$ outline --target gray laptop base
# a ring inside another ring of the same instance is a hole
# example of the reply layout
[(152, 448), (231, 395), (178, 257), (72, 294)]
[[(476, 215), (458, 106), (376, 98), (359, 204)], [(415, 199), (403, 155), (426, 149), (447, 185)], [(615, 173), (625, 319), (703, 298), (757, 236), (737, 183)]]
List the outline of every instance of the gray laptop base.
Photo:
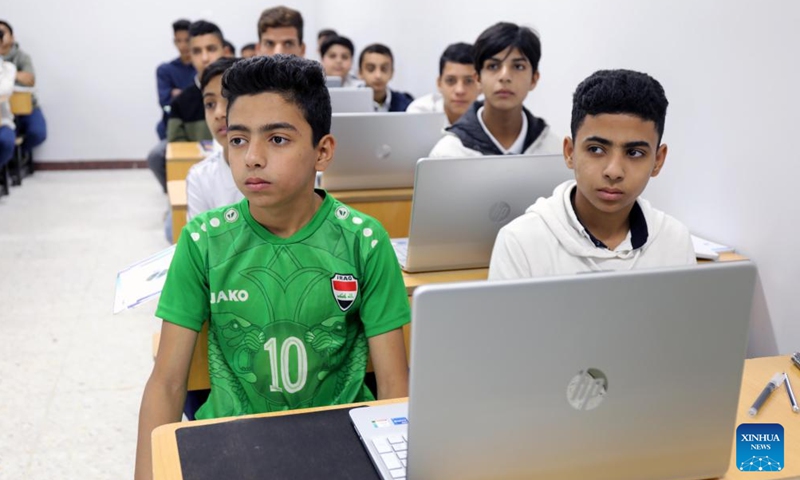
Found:
[(476, 282), (419, 287), (414, 293), (408, 440), (408, 479), (546, 478), (551, 479), (710, 479), (724, 474), (729, 466), (755, 278), (755, 266), (749, 261), (679, 268), (591, 274), (502, 282)]

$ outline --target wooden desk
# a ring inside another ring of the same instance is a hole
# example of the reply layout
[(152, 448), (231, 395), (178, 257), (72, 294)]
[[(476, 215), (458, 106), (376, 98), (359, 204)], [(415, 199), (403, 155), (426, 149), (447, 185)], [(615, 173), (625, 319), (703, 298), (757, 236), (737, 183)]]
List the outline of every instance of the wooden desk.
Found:
[(389, 189), (342, 191), (333, 191), (329, 192), (333, 197), (355, 209), (378, 220), (386, 230), (391, 238), (408, 237), (413, 192), (413, 188), (403, 188), (401, 189)]
[(172, 229), (172, 238), (173, 243), (177, 243), (182, 229), (187, 223), (187, 203), (186, 180), (172, 180), (167, 182), (167, 188), (171, 211)]
[(33, 106), (32, 93), (29, 91), (14, 91), (10, 97), (9, 101), (11, 113), (15, 115), (30, 115), (33, 110)]
[[(747, 410), (772, 375), (778, 371), (786, 371), (794, 385), (800, 385), (800, 371), (791, 366), (788, 356), (751, 359), (745, 361), (742, 386), (740, 392), (736, 423), (731, 432), (735, 435), (735, 427), (742, 423), (781, 423), (785, 430), (785, 463), (787, 467), (783, 472), (739, 472), (735, 465), (735, 436), (732, 442), (732, 453), (729, 471), (719, 480), (732, 480), (747, 479), (768, 480), (794, 478), (800, 477), (800, 417), (790, 411), (785, 393), (777, 392), (768, 400), (757, 417), (753, 419), (747, 415)], [(152, 448), (154, 480), (182, 480), (175, 432), (178, 428), (198, 426), (247, 418), (300, 414), (337, 408), (350, 408), (354, 405), (349, 405), (319, 408), (199, 421), (187, 423), (175, 423), (161, 426), (154, 430), (152, 436)], [(375, 405), (401, 402), (405, 399), (369, 402)]]
[(167, 144), (166, 157), (166, 171), (167, 181), (176, 180), (185, 180), (190, 167), (204, 158), (205, 154), (199, 142), (172, 142)]

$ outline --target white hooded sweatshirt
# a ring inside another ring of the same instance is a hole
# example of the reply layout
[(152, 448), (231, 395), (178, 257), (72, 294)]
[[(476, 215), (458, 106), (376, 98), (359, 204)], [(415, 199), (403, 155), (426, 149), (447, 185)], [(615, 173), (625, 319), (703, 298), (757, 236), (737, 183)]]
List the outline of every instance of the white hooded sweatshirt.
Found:
[(643, 214), (647, 228), (647, 239), (640, 248), (633, 249), (630, 230), (624, 241), (613, 250), (596, 246), (578, 219), (570, 199), (571, 193), (577, 184), (573, 179), (556, 187), (552, 196), (548, 198), (540, 198), (520, 216), (501, 229), (496, 239), (490, 263), (489, 280), (513, 279), (596, 271), (622, 270), (691, 265), (697, 262), (688, 228), (673, 217), (651, 207), (646, 200), (639, 198), (637, 202)]

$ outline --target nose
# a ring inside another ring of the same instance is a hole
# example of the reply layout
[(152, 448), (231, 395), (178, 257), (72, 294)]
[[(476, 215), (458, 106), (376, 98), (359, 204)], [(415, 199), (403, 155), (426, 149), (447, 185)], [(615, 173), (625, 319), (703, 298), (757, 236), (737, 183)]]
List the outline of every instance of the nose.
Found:
[(262, 150), (259, 146), (259, 139), (251, 139), (251, 141), (248, 145), (244, 158), (246, 167), (249, 169), (262, 168), (266, 165), (266, 158), (260, 153)]
[(504, 64), (503, 64), (500, 71), (499, 80), (502, 82), (510, 82), (511, 78), (511, 66)]
[(625, 175), (625, 161), (622, 154), (611, 154), (603, 172), (605, 178), (613, 182), (617, 182), (623, 179)]
[(460, 81), (456, 83), (456, 87), (455, 88), (454, 93), (458, 96), (464, 95), (466, 91), (465, 85), (463, 81)]

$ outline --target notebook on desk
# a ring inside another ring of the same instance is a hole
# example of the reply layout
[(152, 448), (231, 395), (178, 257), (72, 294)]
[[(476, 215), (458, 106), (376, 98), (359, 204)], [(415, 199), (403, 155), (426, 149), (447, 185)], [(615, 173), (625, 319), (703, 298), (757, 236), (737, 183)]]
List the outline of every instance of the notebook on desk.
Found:
[(417, 160), (428, 155), (442, 135), (442, 126), (445, 120), (444, 113), (415, 113), (394, 112), (390, 113), (351, 113), (333, 114), (331, 132), (337, 143), (333, 160), (322, 175), (322, 187), (328, 190), (354, 190), (413, 187), (414, 182), (414, 170)]
[(756, 270), (750, 261), (701, 266), (555, 277), (502, 282), (478, 282), (422, 286), (415, 291), (412, 306), (412, 339), (410, 393), (407, 415), (400, 405), (352, 410), (349, 416), (382, 478), (441, 479), (515, 478), (572, 479), (697, 479), (721, 477), (729, 467)]
[(573, 172), (565, 166), (563, 156), (559, 154), (534, 156), (526, 155), (489, 156), (456, 158), (424, 158), (417, 163), (415, 176), (411, 218), (408, 238), (392, 239), (393, 247), (403, 270), (410, 272), (435, 271), (487, 267), (497, 233), (502, 227), (521, 214), (540, 197), (548, 197), (557, 185), (573, 177)]

